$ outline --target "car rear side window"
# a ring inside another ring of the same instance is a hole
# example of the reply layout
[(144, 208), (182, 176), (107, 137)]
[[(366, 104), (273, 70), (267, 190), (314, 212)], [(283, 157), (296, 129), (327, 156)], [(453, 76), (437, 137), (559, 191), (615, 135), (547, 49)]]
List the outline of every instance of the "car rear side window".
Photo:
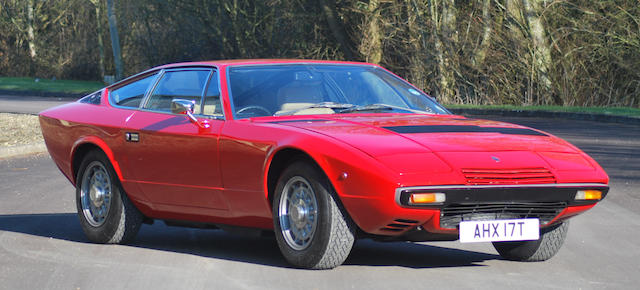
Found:
[(118, 88), (114, 90), (109, 92), (109, 96), (111, 103), (118, 106), (135, 108), (139, 107), (140, 104), (148, 88), (151, 83), (155, 78), (155, 74), (154, 74), (141, 79), (134, 82)]
[(145, 109), (157, 111), (164, 111), (169, 112), (171, 109), (171, 101), (174, 99), (183, 99), (195, 102), (194, 112), (199, 114), (201, 111), (201, 102), (203, 90), (211, 71), (209, 70), (181, 70), (179, 71), (168, 71), (163, 74), (161, 78), (149, 99), (144, 106)]
[(98, 91), (98, 92), (93, 93), (84, 97), (79, 100), (78, 101), (78, 102), (83, 103), (98, 105), (101, 103), (102, 91)]

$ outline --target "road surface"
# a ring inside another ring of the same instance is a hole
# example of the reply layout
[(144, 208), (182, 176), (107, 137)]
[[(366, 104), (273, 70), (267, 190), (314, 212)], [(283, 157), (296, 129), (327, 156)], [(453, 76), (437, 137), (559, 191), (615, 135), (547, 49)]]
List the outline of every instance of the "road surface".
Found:
[(41, 111), (45, 109), (77, 100), (73, 98), (39, 97), (33, 96), (14, 96), (0, 95), (0, 112), (5, 113), (37, 114)]
[(603, 165), (612, 178), (610, 192), (607, 198), (592, 210), (572, 220), (565, 245), (555, 257), (546, 262), (522, 263), (502, 260), (489, 243), (461, 244), (457, 242), (410, 243), (379, 243), (366, 240), (357, 242), (352, 253), (343, 266), (327, 271), (291, 269), (281, 256), (273, 238), (254, 238), (231, 235), (219, 230), (204, 230), (168, 227), (158, 221), (153, 225), (143, 225), (137, 239), (130, 246), (90, 244), (82, 233), (75, 212), (74, 189), (46, 155), (0, 160), (0, 289), (297, 289), (437, 289), (441, 288), (522, 289), (636, 289), (640, 283), (640, 190), (640, 126), (549, 119), (492, 117), (542, 129), (567, 139), (590, 154)]

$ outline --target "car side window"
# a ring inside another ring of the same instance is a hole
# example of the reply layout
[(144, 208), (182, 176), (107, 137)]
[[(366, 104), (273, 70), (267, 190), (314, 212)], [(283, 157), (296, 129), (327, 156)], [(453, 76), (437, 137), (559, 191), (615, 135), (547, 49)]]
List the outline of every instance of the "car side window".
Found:
[(156, 74), (154, 74), (141, 79), (134, 82), (118, 88), (109, 92), (109, 98), (112, 104), (125, 107), (138, 108), (149, 86), (154, 79)]
[(211, 70), (180, 70), (178, 71), (168, 71), (163, 74), (152, 94), (144, 106), (145, 109), (160, 111), (170, 112), (171, 108), (171, 101), (174, 99), (183, 99), (195, 102), (194, 112), (198, 114), (201, 110), (201, 102), (203, 89)]
[(219, 84), (218, 79), (218, 75), (216, 71), (214, 71), (209, 81), (206, 91), (203, 106), (203, 110), (201, 114), (211, 116), (223, 116), (222, 105), (221, 105)]

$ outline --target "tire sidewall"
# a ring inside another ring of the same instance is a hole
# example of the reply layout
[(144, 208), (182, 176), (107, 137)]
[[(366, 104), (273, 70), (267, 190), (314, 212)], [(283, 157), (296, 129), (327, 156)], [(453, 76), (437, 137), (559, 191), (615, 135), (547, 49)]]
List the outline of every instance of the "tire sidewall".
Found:
[[(287, 261), (293, 265), (305, 267), (312, 267), (318, 263), (322, 258), (327, 248), (330, 237), (332, 215), (331, 217), (330, 196), (328, 182), (324, 176), (319, 173), (317, 169), (306, 163), (302, 162), (296, 162), (287, 168), (279, 178), (274, 195), (272, 207), (275, 235), (280, 249)], [(318, 219), (315, 232), (308, 247), (301, 250), (296, 250), (290, 247), (284, 239), (279, 217), (279, 205), (282, 198), (282, 192), (287, 181), (296, 176), (304, 178), (312, 186), (318, 209)]]
[[(108, 243), (117, 231), (123, 211), (123, 207), (119, 180), (111, 164), (105, 155), (101, 152), (95, 150), (88, 153), (83, 160), (80, 166), (76, 180), (76, 201), (77, 213), (83, 230), (88, 239), (93, 242), (100, 243)], [(95, 161), (99, 162), (106, 168), (111, 184), (111, 196), (109, 210), (104, 223), (97, 227), (90, 224), (83, 213), (81, 197), (82, 184), (87, 167), (90, 164)]]

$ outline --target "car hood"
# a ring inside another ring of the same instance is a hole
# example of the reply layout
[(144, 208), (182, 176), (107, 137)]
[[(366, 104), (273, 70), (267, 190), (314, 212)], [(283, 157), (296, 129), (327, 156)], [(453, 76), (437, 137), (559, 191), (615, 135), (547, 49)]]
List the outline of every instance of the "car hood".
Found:
[(484, 152), (507, 151), (542, 151), (576, 153), (576, 148), (562, 140), (544, 132), (518, 125), (495, 121), (472, 119), (457, 116), (401, 115), (377, 114), (379, 115), (333, 115), (329, 117), (316, 119), (294, 119), (278, 122), (282, 124), (312, 131), (338, 139), (351, 145), (373, 156), (382, 156), (401, 152), (406, 153), (431, 152)]
[(594, 171), (598, 166), (594, 161), (568, 142), (544, 132), (522, 126), (502, 122), (464, 118), (459, 116), (450, 116), (373, 114), (369, 115), (335, 115), (319, 118), (295, 118), (277, 121), (282, 125), (304, 129), (328, 136), (346, 143), (366, 153), (400, 174), (429, 174), (440, 173), (444, 174), (459, 173), (469, 169), (531, 169), (535, 171), (539, 169), (553, 170), (558, 176), (560, 171)]

